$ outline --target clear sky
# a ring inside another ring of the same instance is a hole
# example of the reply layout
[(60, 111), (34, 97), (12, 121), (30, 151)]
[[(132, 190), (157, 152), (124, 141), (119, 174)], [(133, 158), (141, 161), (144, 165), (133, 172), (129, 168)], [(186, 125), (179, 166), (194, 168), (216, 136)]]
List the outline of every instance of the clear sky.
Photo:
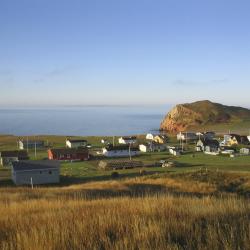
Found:
[(227, 104), (250, 106), (250, 0), (245, 0), (0, 0), (0, 106), (51, 105), (122, 104), (172, 104), (206, 99)]

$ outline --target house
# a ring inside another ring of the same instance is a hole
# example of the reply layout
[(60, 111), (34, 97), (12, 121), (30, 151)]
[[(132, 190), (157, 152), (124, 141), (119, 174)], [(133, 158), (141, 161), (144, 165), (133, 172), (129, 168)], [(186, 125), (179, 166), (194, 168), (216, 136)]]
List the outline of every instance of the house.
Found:
[(196, 151), (209, 152), (219, 152), (220, 149), (220, 145), (218, 141), (214, 139), (201, 139), (197, 142), (196, 147)]
[(85, 140), (77, 139), (79, 140), (75, 139), (76, 140), (71, 139), (67, 139), (66, 142), (66, 147), (71, 148), (86, 147), (87, 145), (87, 141)]
[(157, 143), (153, 142), (149, 142), (151, 143), (140, 144), (139, 146), (139, 150), (142, 152), (160, 152), (166, 150), (166, 147), (162, 144)]
[(169, 153), (175, 156), (180, 156), (181, 154), (181, 150), (179, 148), (173, 147), (168, 147), (169, 151)]
[(59, 148), (55, 149), (49, 149), (48, 152), (48, 156), (49, 160), (69, 161), (82, 161), (89, 160), (89, 150), (86, 148)]
[(124, 157), (135, 156), (140, 154), (139, 148), (137, 147), (126, 145), (119, 145), (115, 146), (111, 145), (107, 145), (109, 146), (104, 147), (102, 151), (102, 154), (107, 157)]
[(196, 134), (199, 139), (210, 139), (208, 140), (214, 139), (216, 135), (215, 132), (211, 131), (207, 131), (209, 132), (197, 132)]
[(147, 141), (148, 140), (152, 140), (151, 141), (155, 139), (153, 138), (157, 135), (150, 133), (149, 132), (146, 136)]
[(20, 150), (30, 149), (39, 148), (43, 148), (45, 145), (44, 141), (36, 140), (19, 140), (18, 142), (18, 146)]
[(249, 155), (250, 153), (250, 148), (241, 148), (240, 150), (240, 154), (245, 155)]
[(59, 183), (60, 179), (60, 165), (58, 161), (52, 161), (47, 160), (43, 161), (25, 161), (13, 162), (12, 171), (12, 178), (13, 182), (17, 185), (23, 185), (34, 184), (36, 185), (54, 183)]
[(165, 135), (156, 135), (153, 140), (155, 140), (153, 141), (160, 144), (164, 144), (167, 143), (168, 137)]
[(189, 132), (179, 132), (177, 135), (177, 140), (183, 140), (181, 141), (188, 140), (192, 140), (190, 141), (197, 140), (199, 137), (195, 134), (197, 133)]
[(19, 151), (18, 150), (14, 151), (4, 151), (0, 152), (0, 163), (1, 165), (6, 167), (8, 166), (12, 166), (12, 163), (16, 161), (24, 160), (28, 160), (29, 159), (27, 151), (23, 150)]
[(118, 140), (119, 144), (135, 144), (137, 140), (138, 139), (134, 136), (131, 136), (127, 137), (120, 137)]
[(242, 136), (235, 134), (226, 134), (228, 135), (224, 135), (224, 140), (221, 142), (221, 146), (232, 146), (240, 144), (247, 145), (249, 144), (249, 141), (247, 136)]

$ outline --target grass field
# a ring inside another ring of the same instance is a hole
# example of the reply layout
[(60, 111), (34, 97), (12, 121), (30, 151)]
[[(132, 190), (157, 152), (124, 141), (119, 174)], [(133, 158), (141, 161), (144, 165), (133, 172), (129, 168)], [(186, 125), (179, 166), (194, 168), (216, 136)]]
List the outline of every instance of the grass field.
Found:
[[(97, 166), (100, 159), (96, 158), (85, 162), (62, 162), (61, 167), (61, 183), (57, 185), (26, 187), (15, 187), (10, 180), (10, 169), (0, 168), (0, 249), (106, 249), (224, 249), (250, 249), (250, 156), (231, 158), (227, 156), (212, 156), (188, 151), (183, 156), (173, 157), (166, 152), (146, 153), (134, 158), (145, 163), (156, 162), (163, 159), (176, 162), (176, 167), (167, 169), (159, 167), (144, 168), (143, 175), (139, 169), (119, 170), (119, 178), (111, 178), (112, 171), (99, 170)], [(0, 150), (15, 149), (17, 138), (12, 136), (0, 136)], [(40, 136), (36, 138), (42, 139), (57, 147), (64, 147), (65, 137), (55, 136)], [(98, 150), (101, 146), (99, 137), (91, 137), (86, 139), (93, 145), (92, 152)], [(29, 153), (32, 159), (40, 159), (47, 157), (46, 149), (39, 150), (36, 157), (31, 149)], [(192, 149), (194, 145), (189, 145), (188, 150)], [(177, 142), (172, 138), (172, 144)]]
[(250, 241), (250, 204), (248, 199), (250, 184), (250, 174), (242, 174), (202, 171), (189, 173), (146, 176), (119, 180), (88, 182), (84, 184), (73, 185), (65, 187), (39, 187), (32, 189), (26, 187), (18, 188), (0, 188), (0, 249), (7, 249), (249, 249)]

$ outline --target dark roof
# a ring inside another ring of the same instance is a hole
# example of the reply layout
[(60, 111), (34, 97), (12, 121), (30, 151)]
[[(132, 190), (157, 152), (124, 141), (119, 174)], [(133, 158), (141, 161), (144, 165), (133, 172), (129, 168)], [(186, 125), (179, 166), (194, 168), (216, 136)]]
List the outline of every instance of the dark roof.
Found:
[(203, 139), (199, 140), (202, 141), (205, 147), (206, 146), (214, 146), (219, 147), (219, 145), (220, 145), (218, 141), (214, 139)]
[(23, 150), (17, 150), (13, 151), (2, 151), (0, 154), (1, 157), (13, 157), (24, 158), (28, 158), (28, 154), (27, 151)]
[(135, 140), (138, 138), (135, 136), (124, 136), (120, 138), (123, 138), (121, 139), (128, 140)]
[(13, 162), (13, 170), (16, 171), (27, 171), (34, 170), (53, 169), (57, 169), (61, 166), (60, 165), (59, 161), (51, 160), (45, 160), (43, 161), (25, 161)]
[(87, 142), (87, 140), (79, 139), (67, 139), (67, 141), (70, 141), (72, 143), (78, 143), (83, 142)]
[[(129, 145), (118, 145), (114, 146), (111, 144), (109, 145), (106, 147), (105, 147), (108, 151), (115, 150), (129, 150)], [(140, 150), (137, 148), (139, 147), (135, 147), (131, 146), (130, 149), (132, 151)]]
[(83, 153), (87, 153), (88, 152), (88, 148), (82, 147), (78, 147), (80, 148), (54, 148), (49, 150), (53, 153), (51, 154), (75, 154), (79, 153), (79, 154)]

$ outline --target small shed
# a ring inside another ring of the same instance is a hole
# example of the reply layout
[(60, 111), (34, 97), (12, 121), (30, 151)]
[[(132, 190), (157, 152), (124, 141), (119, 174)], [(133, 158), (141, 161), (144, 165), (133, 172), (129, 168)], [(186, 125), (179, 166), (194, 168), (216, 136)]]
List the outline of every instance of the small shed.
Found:
[(245, 155), (249, 155), (250, 153), (250, 148), (241, 148), (240, 150), (240, 154)]
[(13, 151), (4, 151), (0, 152), (0, 164), (5, 167), (9, 167), (13, 165), (11, 164), (16, 161), (24, 160), (28, 160), (29, 159), (27, 151), (23, 150), (17, 150)]
[(60, 179), (60, 165), (59, 161), (43, 160), (45, 161), (25, 161), (13, 162), (12, 171), (12, 178), (13, 182), (17, 185), (27, 185), (32, 183), (32, 184), (36, 185), (54, 183), (59, 183)]
[(66, 147), (71, 148), (86, 147), (88, 142), (86, 141), (88, 140), (78, 139), (67, 139), (66, 142)]

